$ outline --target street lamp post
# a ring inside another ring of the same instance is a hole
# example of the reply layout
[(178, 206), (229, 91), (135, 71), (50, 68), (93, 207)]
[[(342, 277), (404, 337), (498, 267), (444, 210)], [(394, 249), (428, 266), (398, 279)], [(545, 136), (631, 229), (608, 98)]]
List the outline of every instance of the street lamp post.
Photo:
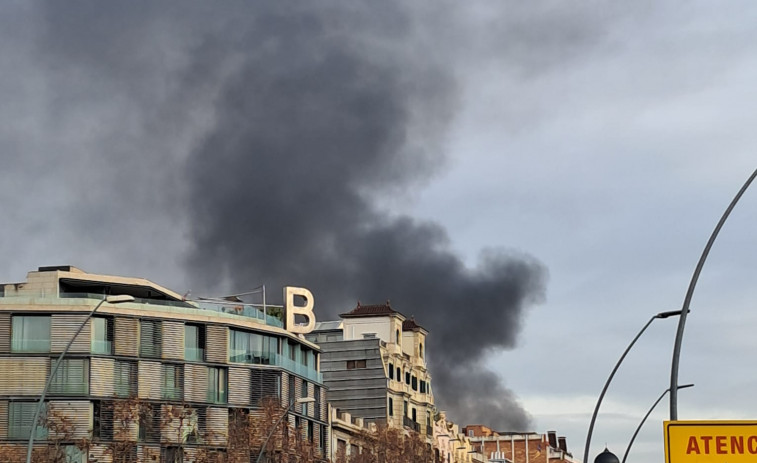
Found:
[(671, 366), (670, 389), (670, 420), (673, 421), (677, 420), (677, 388), (680, 354), (684, 329), (687, 315), (695, 287), (704, 264), (708, 256), (709, 252), (723, 225), (733, 209), (757, 175), (757, 170), (755, 170), (743, 185), (724, 212), (712, 233), (701, 255), (691, 279), (682, 307), (682, 314), (679, 320), (675, 339)]
[(304, 397), (294, 400), (290, 401), (287, 407), (282, 414), (277, 420), (273, 426), (271, 430), (266, 437), (260, 449), (260, 452), (257, 459), (256, 458), (256, 463), (260, 463), (265, 450), (267, 444), (270, 439), (278, 426), (287, 415), (295, 403), (303, 404), (304, 403), (312, 403), (316, 401), (314, 397)]
[(111, 304), (115, 304), (134, 301), (135, 297), (128, 295), (117, 295), (113, 296), (107, 296), (101, 300), (99, 302), (80, 325), (51, 368), (50, 374), (39, 399), (32, 422), (28, 444), (26, 463), (31, 463), (32, 452), (37, 423), (40, 417), (41, 411), (44, 406), (44, 402), (47, 392), (64, 357), (86, 324), (103, 303), (107, 302)]
[[(639, 424), (632, 436), (630, 440), (626, 450), (623, 456), (621, 463), (625, 463), (628, 455), (632, 446), (640, 430), (644, 424), (648, 417), (654, 409), (663, 398), (670, 390), (669, 388), (663, 392), (650, 408)], [(692, 387), (695, 385), (693, 384), (687, 384), (685, 385), (678, 386), (678, 389), (682, 389)]]
[(604, 396), (618, 368), (628, 353), (635, 343), (648, 327), (655, 319), (664, 319), (673, 316), (681, 315), (682, 311), (678, 310), (676, 311), (668, 311), (659, 313), (651, 317), (650, 319), (631, 342), (623, 353), (610, 374), (598, 398), (595, 408), (593, 412), (588, 431), (585, 446), (585, 450), (583, 458), (583, 463), (588, 463), (589, 453), (593, 430), (597, 415)]

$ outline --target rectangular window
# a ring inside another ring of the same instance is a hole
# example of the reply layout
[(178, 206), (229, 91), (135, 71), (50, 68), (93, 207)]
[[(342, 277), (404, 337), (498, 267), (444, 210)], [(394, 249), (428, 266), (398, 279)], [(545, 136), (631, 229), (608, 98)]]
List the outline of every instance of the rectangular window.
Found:
[(251, 370), (251, 391), (252, 389), (251, 402), (254, 407), (262, 406), (261, 401), (268, 399), (280, 399), (280, 373), (275, 371), (265, 370)]
[(257, 333), (241, 331), (230, 329), (229, 350), (229, 360), (233, 362), (268, 365), (269, 364), (275, 364), (277, 355), (279, 350), (279, 339), (274, 336), (270, 336)]
[[(308, 384), (307, 382), (303, 380), (302, 383), (301, 393), (301, 397), (304, 398), (308, 397)], [(308, 414), (308, 409), (309, 403), (302, 403), (301, 406), (301, 412), (302, 414), (307, 416)]]
[(313, 417), (320, 420), (321, 418), (321, 389), (319, 385), (314, 385), (314, 397), (315, 401), (313, 405), (314, 410)]
[(389, 416), (393, 416), (393, 400), (390, 396), (390, 398), (388, 398), (388, 414)]
[(289, 360), (290, 359), (292, 361), (296, 361), (298, 356), (299, 350), (299, 345), (291, 341), (288, 341), (287, 343)]
[(162, 364), (161, 381), (161, 394), (163, 399), (174, 400), (182, 400), (183, 396), (183, 369), (182, 365), (170, 364)]
[(140, 356), (150, 358), (161, 358), (162, 333), (162, 327), (160, 321), (152, 320), (140, 320)]
[(113, 322), (112, 318), (100, 317), (93, 317), (91, 320), (91, 352), (94, 354), (111, 355), (113, 351)]
[(160, 442), (161, 436), (161, 412), (160, 404), (155, 404), (143, 403), (139, 405), (138, 420), (138, 441), (151, 443)]
[(416, 376), (412, 376), (411, 381), (411, 386), (412, 390), (417, 391), (418, 389), (417, 378)]
[(296, 388), (295, 384), (296, 378), (291, 374), (289, 374), (288, 379), (288, 395), (289, 403), (293, 403), (295, 399), (295, 394)]
[(403, 414), (406, 418), (408, 415), (408, 402), (406, 401), (404, 401), (404, 407)]
[(208, 402), (212, 403), (223, 404), (227, 402), (227, 370), (219, 367), (208, 367), (208, 389), (207, 396)]
[(50, 384), (50, 393), (64, 395), (86, 395), (89, 391), (89, 363), (88, 359), (63, 359), (56, 372)]
[(422, 393), (426, 393), (426, 382), (422, 380), (420, 382), (420, 392)]
[(325, 456), (326, 443), (327, 439), (327, 426), (325, 425), (321, 425), (320, 428), (319, 443), (319, 447), (322, 453), (320, 455)]
[[(35, 412), (38, 402), (10, 402), (8, 406), (8, 439), (29, 439)], [(38, 425), (36, 428), (35, 439), (47, 439), (48, 432), (46, 428)], [(44, 415), (45, 411), (43, 407), (40, 417)]]
[(80, 449), (75, 445), (65, 445), (61, 448), (63, 449), (64, 461), (67, 463), (87, 463), (85, 451)]
[(311, 420), (307, 420), (307, 438), (310, 443), (314, 443), (314, 425), (312, 421)]
[(187, 324), (185, 327), (185, 360), (190, 361), (204, 361), (206, 339), (205, 326), (203, 325), (197, 325)]
[(93, 438), (105, 441), (111, 441), (113, 438), (113, 405), (111, 402), (93, 401)]
[(388, 370), (389, 375), (389, 379), (393, 380), (394, 378), (394, 369), (393, 364), (389, 363)]
[(183, 448), (174, 446), (170, 446), (162, 449), (161, 461), (167, 463), (183, 463)]
[(349, 360), (351, 361), (347, 361), (346, 366), (347, 369), (355, 369), (366, 368), (366, 360)]
[(50, 316), (12, 316), (11, 348), (12, 352), (50, 352), (50, 332), (51, 320)]
[(411, 376), (409, 372), (406, 372), (405, 375), (405, 383), (409, 385), (411, 384), (411, 380), (410, 378)]
[(350, 444), (350, 456), (356, 456), (360, 453), (358, 445), (354, 444)]
[(116, 360), (114, 363), (114, 392), (117, 397), (130, 397), (137, 394), (137, 365), (133, 362)]

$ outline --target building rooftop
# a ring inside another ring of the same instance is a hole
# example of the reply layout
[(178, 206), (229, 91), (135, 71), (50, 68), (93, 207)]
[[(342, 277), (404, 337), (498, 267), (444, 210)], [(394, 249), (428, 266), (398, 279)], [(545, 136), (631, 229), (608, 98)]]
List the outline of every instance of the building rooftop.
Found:
[(358, 300), (357, 306), (349, 312), (340, 314), (340, 317), (345, 318), (370, 317), (388, 315), (398, 315), (402, 316), (402, 314), (392, 309), (388, 300), (385, 304), (369, 305), (362, 305)]
[(426, 331), (424, 330), (426, 329), (419, 325), (415, 322), (414, 317), (409, 318), (411, 319), (407, 319), (403, 321), (402, 328), (403, 331), (422, 331), (420, 330)]

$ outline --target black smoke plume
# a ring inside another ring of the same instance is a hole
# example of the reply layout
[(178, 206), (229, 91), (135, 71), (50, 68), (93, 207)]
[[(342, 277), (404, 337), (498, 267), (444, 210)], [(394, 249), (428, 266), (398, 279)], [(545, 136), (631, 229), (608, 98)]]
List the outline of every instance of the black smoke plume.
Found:
[[(194, 290), (225, 286), (244, 291), (263, 283), (272, 289), (291, 284), (310, 288), (316, 297), (316, 312), (322, 321), (354, 307), (357, 300), (375, 304), (386, 300), (429, 330), (428, 353), (436, 400), (452, 420), (462, 424), (478, 422), (502, 429), (526, 429), (529, 417), (497, 375), (484, 367), (487, 354), (514, 346), (525, 308), (544, 297), (546, 271), (540, 264), (528, 256), (487, 249), (473, 269), (452, 251), (446, 232), (439, 225), (392, 212), (388, 205), (408, 199), (444, 166), (445, 135), (460, 105), (459, 62), (454, 57), (476, 31), (461, 22), (457, 2), (424, 6), (419, 2), (260, 1), (250, 2), (107, 1), (34, 2), (33, 7), (17, 7), (41, 31), (34, 58), (51, 97), (45, 127), (61, 160), (66, 191), (79, 191), (75, 219), (60, 226), (83, 227), (92, 243), (107, 243), (109, 260), (147, 259), (153, 268), (171, 267), (176, 243), (188, 242), (187, 270)], [(85, 171), (89, 182), (77, 181)]]

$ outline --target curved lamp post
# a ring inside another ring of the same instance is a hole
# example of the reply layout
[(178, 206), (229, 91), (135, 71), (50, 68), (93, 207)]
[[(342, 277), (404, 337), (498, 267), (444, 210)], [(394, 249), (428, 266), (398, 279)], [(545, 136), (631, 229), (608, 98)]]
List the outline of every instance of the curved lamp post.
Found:
[(598, 398), (595, 408), (593, 412), (588, 431), (585, 446), (585, 450), (583, 460), (584, 463), (588, 463), (588, 458), (593, 430), (597, 415), (604, 396), (618, 368), (628, 353), (635, 343), (648, 327), (655, 319), (662, 319), (674, 316), (681, 315), (682, 311), (678, 310), (676, 311), (668, 311), (659, 313), (651, 317), (650, 319), (631, 342), (623, 353), (610, 374)]
[(279, 417), (266, 437), (261, 447), (256, 463), (260, 463), (265, 450), (267, 444), (273, 434), (278, 426), (287, 415), (295, 403), (303, 404), (304, 403), (311, 403), (315, 402), (315, 398), (311, 397), (304, 397), (291, 401), (280, 417)]
[(674, 346), (671, 368), (670, 390), (670, 421), (677, 420), (677, 387), (680, 353), (683, 333), (691, 299), (697, 282), (705, 261), (714, 242), (721, 228), (735, 206), (757, 175), (757, 170), (755, 170), (740, 189), (723, 214), (711, 235), (705, 247), (692, 276), (684, 301), (682, 308), (682, 314), (679, 320)]
[[(648, 411), (639, 424), (632, 436), (626, 449), (622, 459), (621, 463), (625, 463), (631, 448), (634, 441), (648, 417), (657, 405), (670, 390), (671, 389), (666, 389), (653, 404)], [(687, 384), (685, 385), (678, 386), (678, 389), (682, 389), (692, 387), (695, 385), (693, 384)]]
[(133, 302), (135, 298), (129, 295), (117, 295), (113, 296), (107, 296), (98, 303), (81, 324), (51, 368), (50, 374), (39, 399), (35, 412), (31, 426), (30, 435), (28, 443), (26, 463), (31, 463), (32, 452), (33, 448), (34, 438), (38, 422), (47, 392), (64, 357), (86, 324), (103, 303), (115, 304), (127, 302)]

